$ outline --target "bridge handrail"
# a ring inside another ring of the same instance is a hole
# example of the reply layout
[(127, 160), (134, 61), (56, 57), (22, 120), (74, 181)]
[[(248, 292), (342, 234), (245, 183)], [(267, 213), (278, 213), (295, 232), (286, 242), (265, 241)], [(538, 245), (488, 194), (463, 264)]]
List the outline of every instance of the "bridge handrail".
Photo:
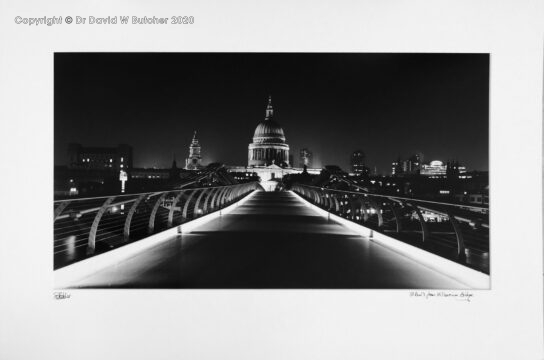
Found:
[[(196, 188), (188, 188), (176, 189), (166, 190), (151, 192), (131, 193), (119, 194), (114, 194), (101, 196), (82, 198), (76, 198), (78, 197), (55, 200), (54, 199), (53, 203), (61, 203), (67, 201), (76, 201), (91, 200), (104, 199), (108, 198), (112, 196), (121, 197), (126, 197), (143, 195), (150, 194), (154, 195), (159, 194), (166, 192), (173, 192), (190, 190), (195, 189), (202, 189), (206, 188), (207, 189), (218, 188), (232, 186), (234, 185), (221, 185), (219, 186), (202, 187)], [(241, 185), (240, 183), (235, 185)], [(193, 183), (188, 183), (191, 184)]]
[[(378, 194), (367, 192), (361, 192), (345, 190), (332, 189), (308, 185), (304, 185), (305, 187), (323, 191), (342, 193), (348, 195), (367, 196), (384, 198), (397, 201), (401, 204), (406, 202), (415, 203), (424, 203), (434, 205), (455, 207), (460, 210), (479, 211), (485, 211), (478, 214), (488, 215), (489, 208), (488, 207), (459, 204), (446, 203), (422, 199), (401, 197), (392, 195)], [(419, 204), (417, 208), (424, 210), (447, 216), (453, 216), (458, 220), (463, 222), (472, 223), (473, 220), (466, 216), (458, 214), (452, 214), (451, 212)], [(489, 228), (488, 219), (478, 219), (479, 225)]]
[(361, 192), (345, 190), (332, 189), (323, 187), (319, 187), (311, 185), (306, 185), (298, 184), (296, 185), (322, 190), (324, 191), (335, 192), (358, 195), (366, 195), (385, 198), (402, 200), (403, 201), (414, 201), (446, 206), (450, 206), (462, 208), (466, 209), (481, 210), (489, 210), (489, 206), (481, 206), (460, 204), (439, 202), (430, 200), (420, 199), (415, 198), (403, 197), (393, 195), (381, 194), (366, 192), (361, 191)]
[[(184, 222), (221, 209), (235, 202), (260, 187), (259, 182), (250, 182), (241, 184), (175, 189), (160, 191), (59, 200), (53, 202), (54, 208), (53, 220), (54, 228), (54, 256), (86, 246), (86, 252), (83, 258), (94, 254), (98, 242), (102, 241), (109, 244), (122, 238), (121, 242), (136, 241), (130, 232), (137, 232), (141, 239), (145, 232), (145, 237), (157, 232), (158, 228), (154, 223), (162, 221), (160, 231), (177, 226)], [(123, 205), (132, 204), (126, 208), (118, 209)]]
[[(363, 192), (340, 190), (296, 183), (291, 186), (293, 191), (315, 205), (333, 214), (340, 216), (378, 232), (389, 232), (396, 235), (390, 235), (402, 241), (413, 242), (413, 238), (410, 233), (421, 232), (421, 239), (415, 245), (435, 251), (441, 246), (455, 249), (455, 260), (468, 265), (466, 254), (471, 252), (474, 257), (479, 257), (481, 271), (488, 271), (489, 261), (489, 213), (474, 212), (489, 209), (485, 208), (388, 195)], [(428, 225), (422, 210), (443, 216), (443, 225)], [(420, 231), (406, 230), (414, 225), (406, 224), (406, 217), (418, 220)], [(451, 231), (445, 232), (439, 228), (447, 225), (448, 221), (451, 225)], [(465, 222), (468, 226), (460, 226)], [(385, 219), (388, 214), (390, 219)], [(455, 239), (450, 238), (454, 235)]]

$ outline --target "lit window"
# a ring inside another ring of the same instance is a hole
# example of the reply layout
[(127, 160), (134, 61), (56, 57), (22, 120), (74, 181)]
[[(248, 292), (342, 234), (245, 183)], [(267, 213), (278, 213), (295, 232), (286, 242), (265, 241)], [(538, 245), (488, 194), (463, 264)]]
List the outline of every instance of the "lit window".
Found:
[(120, 161), (123, 162), (124, 160), (123, 156), (122, 158), (121, 156)]

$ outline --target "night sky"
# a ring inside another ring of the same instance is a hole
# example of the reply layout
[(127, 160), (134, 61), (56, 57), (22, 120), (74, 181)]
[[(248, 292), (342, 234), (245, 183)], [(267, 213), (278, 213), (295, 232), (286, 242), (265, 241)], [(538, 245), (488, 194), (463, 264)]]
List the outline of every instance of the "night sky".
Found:
[(133, 147), (135, 167), (170, 167), (174, 152), (179, 165), (184, 165), (193, 131), (197, 130), (202, 149), (203, 163), (220, 162), (230, 165), (247, 165), (247, 149), (256, 126), (264, 117), (268, 94), (272, 95), (275, 120), (283, 126), (295, 165), (299, 165), (298, 153), (301, 148), (308, 148), (314, 153), (314, 166), (337, 164), (348, 171), (350, 153), (359, 148), (366, 154), (367, 165), (383, 173), (390, 173), (392, 163), (399, 155), (404, 159), (416, 152), (423, 152), (425, 161), (456, 159), (470, 170), (488, 170), (488, 126), (489, 56), (485, 54), (427, 54), (309, 53), (296, 54), (268, 53), (124, 53), (120, 54), (86, 53), (75, 54), (57, 53), (55, 57), (55, 165), (66, 165), (68, 143), (76, 142), (86, 146), (114, 146), (125, 142)]

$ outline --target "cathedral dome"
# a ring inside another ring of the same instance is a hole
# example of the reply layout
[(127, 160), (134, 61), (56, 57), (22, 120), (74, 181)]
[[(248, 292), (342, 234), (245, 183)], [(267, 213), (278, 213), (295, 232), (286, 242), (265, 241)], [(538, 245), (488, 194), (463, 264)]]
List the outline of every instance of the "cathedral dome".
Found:
[(254, 144), (273, 143), (285, 143), (286, 139), (282, 128), (277, 122), (273, 120), (273, 110), (271, 102), (271, 97), (269, 97), (269, 101), (266, 109), (266, 113), (265, 120), (261, 121), (257, 126), (254, 133), (253, 142)]
[(268, 119), (260, 122), (256, 128), (253, 139), (255, 143), (271, 142), (285, 142), (285, 137), (284, 132), (280, 125), (272, 119)]
[(284, 167), (289, 166), (289, 147), (287, 143), (283, 129), (273, 118), (273, 110), (271, 100), (269, 96), (265, 119), (258, 124), (255, 130), (252, 143), (248, 147), (248, 166), (253, 167), (258, 167), (274, 165)]

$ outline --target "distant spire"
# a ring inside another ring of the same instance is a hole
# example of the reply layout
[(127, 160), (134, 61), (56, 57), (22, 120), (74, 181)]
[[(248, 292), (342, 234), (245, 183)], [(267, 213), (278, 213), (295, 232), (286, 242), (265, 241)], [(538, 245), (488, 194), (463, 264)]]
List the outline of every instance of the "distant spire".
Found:
[(271, 119), (273, 115), (273, 111), (271, 95), (269, 95), (268, 104), (267, 104), (265, 120), (267, 120)]
[(176, 159), (175, 152), (173, 152), (173, 157), (172, 168), (175, 169), (177, 168), (177, 164)]
[(178, 167), (177, 168), (176, 155), (174, 151), (173, 153), (172, 152), (173, 156), (172, 166), (169, 172), (169, 181), (174, 183), (180, 180), (180, 171)]
[(197, 132), (195, 129), (193, 136), (193, 138), (191, 142), (191, 146), (198, 146), (199, 144), (198, 140), (196, 136), (197, 136)]

